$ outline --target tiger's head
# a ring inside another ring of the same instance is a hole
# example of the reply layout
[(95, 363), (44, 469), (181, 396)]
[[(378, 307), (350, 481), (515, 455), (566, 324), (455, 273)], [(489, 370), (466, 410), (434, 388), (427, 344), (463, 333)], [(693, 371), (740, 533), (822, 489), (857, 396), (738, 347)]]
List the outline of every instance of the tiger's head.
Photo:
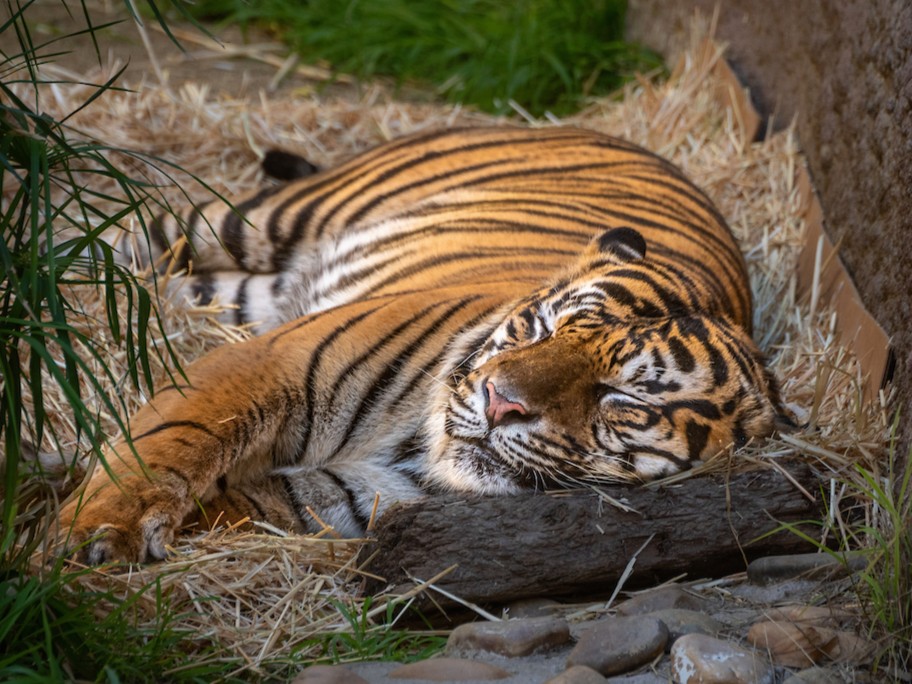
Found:
[(628, 227), (607, 231), (592, 241), (576, 266), (561, 279), (520, 302), (502, 320), (458, 376), (432, 429), (430, 471), (437, 483), (457, 489), (495, 494), (526, 488), (585, 482), (647, 480), (683, 470), (733, 444), (739, 447), (753, 437), (769, 436), (776, 427), (791, 423), (782, 410), (777, 386), (747, 331), (726, 318), (671, 305), (666, 294), (657, 291), (654, 266), (645, 259), (646, 245), (640, 234)]

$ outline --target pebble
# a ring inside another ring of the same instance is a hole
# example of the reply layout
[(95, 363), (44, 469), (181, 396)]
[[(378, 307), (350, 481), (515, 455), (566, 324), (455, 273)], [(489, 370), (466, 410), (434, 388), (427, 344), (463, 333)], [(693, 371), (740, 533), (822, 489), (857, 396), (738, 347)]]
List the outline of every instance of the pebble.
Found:
[(607, 684), (669, 684), (669, 677), (662, 677), (651, 672), (614, 677), (610, 677), (605, 680)]
[(616, 607), (618, 615), (626, 616), (646, 614), (661, 610), (675, 609), (700, 610), (706, 607), (706, 601), (691, 594), (676, 586), (668, 586), (641, 593), (623, 602)]
[(649, 613), (648, 617), (656, 618), (666, 626), (669, 634), (669, 638), (666, 650), (670, 649), (672, 643), (682, 636), (692, 633), (715, 635), (722, 631), (725, 627), (721, 622), (701, 612), (681, 609), (666, 609)]
[(484, 681), (504, 679), (511, 676), (510, 672), (496, 666), (485, 663), (464, 659), (445, 657), (439, 657), (404, 665), (388, 673), (388, 677), (392, 679), (419, 679), (438, 682), (454, 682), (478, 680)]
[(651, 661), (663, 652), (668, 638), (668, 631), (664, 624), (654, 618), (643, 616), (632, 616), (605, 620), (597, 623), (583, 633), (568, 658), (568, 667), (576, 665), (586, 665), (606, 676), (626, 672)]
[(848, 554), (844, 561), (823, 552), (780, 556), (771, 556), (757, 559), (749, 563), (747, 570), (748, 579), (754, 584), (767, 585), (789, 579), (799, 578), (820, 580), (841, 578), (866, 568), (866, 560), (862, 555)]
[(512, 619), (542, 617), (550, 617), (553, 613), (555, 608), (561, 605), (558, 601), (541, 598), (536, 598), (532, 599), (526, 599), (513, 602), (507, 605), (505, 611), (506, 616)]
[(563, 672), (545, 682), (545, 684), (605, 684), (607, 680), (597, 671), (587, 666), (580, 665), (576, 665), (570, 667)]
[(570, 640), (570, 628), (565, 620), (557, 618), (527, 618), (495, 622), (477, 622), (460, 625), (450, 635), (447, 642), (446, 653), (451, 654), (479, 651), (495, 653), (509, 657), (520, 657), (547, 650), (566, 643)]
[(720, 639), (700, 634), (690, 634), (682, 637), (675, 642), (671, 650), (672, 670), (673, 680), (679, 684), (768, 684), (773, 681), (773, 673), (767, 662), (757, 654)]
[(369, 682), (342, 665), (313, 665), (306, 669), (292, 681), (292, 684), (369, 684)]
[(835, 671), (828, 668), (820, 667), (812, 667), (793, 674), (783, 681), (783, 684), (832, 684), (835, 682), (843, 681), (843, 678)]

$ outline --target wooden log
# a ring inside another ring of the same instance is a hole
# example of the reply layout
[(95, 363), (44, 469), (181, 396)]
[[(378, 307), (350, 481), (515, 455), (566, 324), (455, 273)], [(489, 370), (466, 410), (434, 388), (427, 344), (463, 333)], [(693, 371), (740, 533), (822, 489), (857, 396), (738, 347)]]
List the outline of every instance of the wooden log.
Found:
[(655, 582), (686, 573), (689, 579), (718, 577), (745, 569), (748, 560), (765, 555), (808, 551), (809, 545), (794, 533), (780, 532), (759, 540), (782, 522), (795, 523), (822, 518), (817, 479), (808, 465), (792, 464), (788, 471), (815, 499), (810, 501), (794, 484), (773, 468), (725, 476), (694, 477), (670, 487), (604, 486), (601, 491), (637, 511), (625, 512), (585, 490), (561, 495), (531, 494), (465, 500), (447, 496), (391, 509), (379, 522), (370, 553), (376, 553), (369, 570), (385, 579), (368, 588), (374, 592), (386, 585), (414, 585), (410, 577), (428, 580), (453, 564), (458, 567), (435, 584), (463, 599), (475, 602), (500, 602), (533, 596), (558, 596), (584, 592), (609, 594), (630, 560), (642, 546), (627, 586)]

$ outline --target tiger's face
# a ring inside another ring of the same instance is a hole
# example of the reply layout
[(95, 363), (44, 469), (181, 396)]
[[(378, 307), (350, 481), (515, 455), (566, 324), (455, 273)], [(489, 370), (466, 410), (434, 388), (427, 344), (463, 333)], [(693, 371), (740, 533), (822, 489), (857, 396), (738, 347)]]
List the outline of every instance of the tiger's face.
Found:
[[(685, 469), (731, 445), (740, 446), (753, 437), (769, 436), (783, 418), (776, 384), (747, 332), (726, 320), (692, 312), (650, 316), (632, 315), (609, 293), (614, 272), (636, 265), (644, 267), (645, 246), (635, 231), (610, 231), (586, 251), (582, 264), (561, 283), (545, 289), (520, 304), (503, 319), (448, 397), (438, 448), (432, 452), (432, 475), (452, 487), (491, 493), (582, 482), (648, 480)], [(634, 291), (637, 306), (653, 306), (628, 278), (627, 291)]]

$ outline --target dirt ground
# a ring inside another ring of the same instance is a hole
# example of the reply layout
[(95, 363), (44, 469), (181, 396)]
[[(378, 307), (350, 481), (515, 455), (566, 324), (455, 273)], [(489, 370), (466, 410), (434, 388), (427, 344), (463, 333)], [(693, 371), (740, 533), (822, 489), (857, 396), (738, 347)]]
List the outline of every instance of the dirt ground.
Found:
[[(173, 16), (168, 18), (168, 27), (177, 41), (171, 39), (153, 17), (144, 17), (141, 25), (131, 16), (125, 3), (84, 1), (92, 23), (97, 49), (89, 32), (86, 17), (78, 3), (55, 0), (38, 0), (25, 11), (33, 45), (41, 47), (38, 53), (75, 76), (90, 75), (101, 67), (126, 67), (118, 85), (127, 86), (151, 79), (162, 79), (175, 88), (188, 81), (206, 84), (213, 92), (227, 92), (236, 97), (256, 97), (261, 90), (298, 93), (329, 88), (335, 96), (349, 94), (354, 98), (359, 96), (358, 86), (343, 76), (340, 81), (334, 80), (329, 69), (298, 64), (288, 60), (289, 49), (264, 31), (253, 29), (243, 31), (235, 26), (221, 26), (209, 23), (204, 28)], [(0, 49), (8, 58), (19, 53), (15, 32), (9, 29), (0, 35)]]

